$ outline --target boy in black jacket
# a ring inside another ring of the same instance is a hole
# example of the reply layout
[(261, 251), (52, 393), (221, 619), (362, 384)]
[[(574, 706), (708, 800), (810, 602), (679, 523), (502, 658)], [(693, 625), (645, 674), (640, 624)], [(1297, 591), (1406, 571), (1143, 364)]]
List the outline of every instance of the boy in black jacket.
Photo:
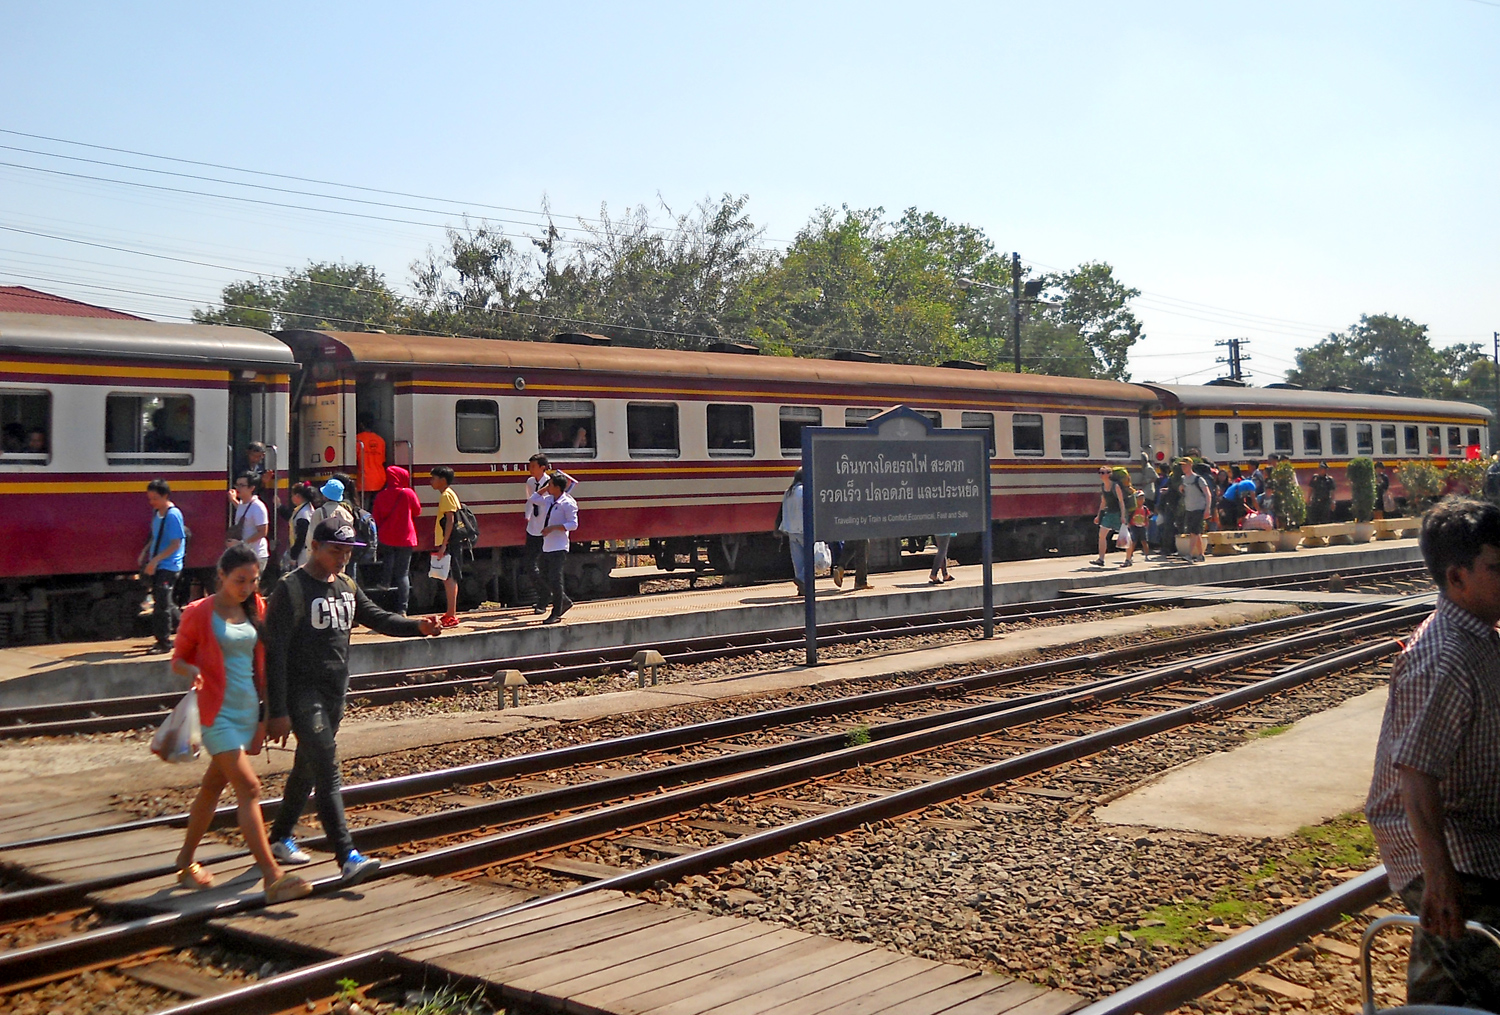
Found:
[(380, 862), (355, 851), (344, 814), (335, 738), (342, 717), (349, 678), (348, 652), (352, 627), (357, 622), (386, 635), (406, 637), (439, 635), (441, 628), (435, 620), (402, 617), (379, 608), (342, 572), (354, 549), (362, 546), (349, 523), (337, 517), (320, 521), (312, 534), (311, 553), (306, 564), (283, 579), (270, 599), (265, 623), (268, 720), (266, 738), (284, 743), (289, 731), (297, 735), (296, 755), (270, 835), (273, 853), (281, 863), (307, 863), (311, 858), (298, 847), (291, 834), (305, 806), (309, 790), (315, 791), (320, 822), (341, 866), (343, 884), (356, 884), (377, 870)]

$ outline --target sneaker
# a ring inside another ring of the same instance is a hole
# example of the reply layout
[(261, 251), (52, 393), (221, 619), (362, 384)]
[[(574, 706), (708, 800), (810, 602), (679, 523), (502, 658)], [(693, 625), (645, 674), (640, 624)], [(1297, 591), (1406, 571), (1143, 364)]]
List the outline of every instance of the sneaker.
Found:
[(341, 867), (341, 885), (350, 886), (360, 883), (379, 870), (381, 863), (379, 859), (365, 857), (357, 851), (351, 851)]
[(271, 851), (273, 856), (279, 863), (293, 865), (303, 865), (311, 862), (312, 857), (300, 848), (293, 837), (288, 837), (271, 843)]

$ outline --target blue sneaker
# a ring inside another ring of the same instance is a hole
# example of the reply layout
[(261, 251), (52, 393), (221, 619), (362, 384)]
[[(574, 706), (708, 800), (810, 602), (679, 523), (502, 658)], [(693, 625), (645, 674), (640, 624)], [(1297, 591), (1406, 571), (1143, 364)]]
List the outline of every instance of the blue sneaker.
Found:
[(273, 856), (280, 864), (299, 865), (310, 863), (312, 859), (310, 855), (300, 848), (293, 837), (288, 836), (271, 844), (271, 851)]
[(347, 886), (355, 885), (363, 881), (380, 869), (381, 863), (379, 859), (365, 857), (357, 851), (351, 851), (342, 865), (340, 884)]

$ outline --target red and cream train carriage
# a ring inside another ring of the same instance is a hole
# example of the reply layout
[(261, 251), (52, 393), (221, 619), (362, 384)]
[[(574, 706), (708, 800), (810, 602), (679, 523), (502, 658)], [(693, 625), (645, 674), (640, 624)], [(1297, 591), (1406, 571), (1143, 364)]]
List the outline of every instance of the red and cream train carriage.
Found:
[(295, 365), (286, 344), (252, 329), (8, 313), (0, 315), (0, 492), (0, 641), (47, 637), (116, 636), (133, 630), (146, 589), (132, 578), (150, 524), (144, 486), (155, 477), (167, 479), (191, 529), (188, 568), (209, 568), (224, 546), (231, 450), (256, 440), (283, 447), (288, 419), (288, 382)]

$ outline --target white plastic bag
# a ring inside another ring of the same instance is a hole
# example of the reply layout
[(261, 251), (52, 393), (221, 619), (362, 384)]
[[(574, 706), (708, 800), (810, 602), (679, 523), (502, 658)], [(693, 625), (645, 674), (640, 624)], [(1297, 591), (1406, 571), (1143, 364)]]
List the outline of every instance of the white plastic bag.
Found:
[(430, 561), (429, 578), (441, 580), (446, 580), (450, 577), (452, 560), (451, 554), (446, 554), (442, 556), (431, 556)]
[(826, 542), (819, 541), (814, 544), (814, 575), (825, 575), (830, 573), (832, 565), (832, 553)]
[(151, 751), (163, 760), (172, 763), (187, 762), (197, 758), (202, 744), (200, 716), (196, 691), (190, 690), (176, 706), (155, 734), (150, 745)]
[(1132, 547), (1132, 536), (1130, 526), (1124, 525), (1120, 529), (1116, 539), (1116, 547), (1121, 550), (1126, 550)]

